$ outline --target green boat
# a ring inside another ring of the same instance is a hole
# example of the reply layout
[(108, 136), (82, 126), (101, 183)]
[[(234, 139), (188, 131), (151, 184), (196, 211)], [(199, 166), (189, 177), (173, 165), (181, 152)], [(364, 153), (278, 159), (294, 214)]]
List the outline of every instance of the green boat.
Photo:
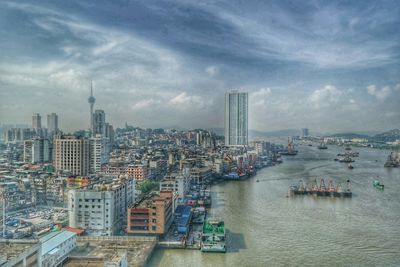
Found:
[(384, 185), (379, 182), (380, 181), (374, 180), (373, 182), (373, 186), (379, 189), (383, 190), (384, 189)]
[(225, 241), (226, 237), (225, 229), (224, 225), (224, 221), (220, 220), (212, 219), (206, 221), (203, 225), (202, 236), (201, 251), (204, 252), (220, 252), (225, 253), (226, 251)]

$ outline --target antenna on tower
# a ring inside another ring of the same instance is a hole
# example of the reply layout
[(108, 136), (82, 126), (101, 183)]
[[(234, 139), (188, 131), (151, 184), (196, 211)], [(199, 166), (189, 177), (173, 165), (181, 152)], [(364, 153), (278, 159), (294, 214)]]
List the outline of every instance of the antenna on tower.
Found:
[(91, 96), (93, 96), (92, 92), (93, 93), (92, 83), (92, 79), (91, 81)]

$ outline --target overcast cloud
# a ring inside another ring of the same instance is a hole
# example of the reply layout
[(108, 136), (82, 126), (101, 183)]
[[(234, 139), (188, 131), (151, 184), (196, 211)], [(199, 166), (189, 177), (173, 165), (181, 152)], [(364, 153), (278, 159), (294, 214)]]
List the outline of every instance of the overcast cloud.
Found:
[(400, 3), (396, 1), (334, 1), (210, 1), (109, 1), (0, 1), (0, 123), (29, 123), (33, 112), (41, 113), (42, 117), (51, 112), (58, 113), (61, 128), (68, 131), (89, 127), (89, 107), (87, 100), (92, 78), (96, 100), (95, 108), (105, 110), (107, 120), (116, 127), (123, 126), (127, 121), (131, 125), (146, 127), (160, 127), (179, 126), (187, 128), (223, 127), (223, 106), (224, 92), (233, 89), (248, 91), (250, 95), (250, 128), (264, 131), (307, 127), (318, 132), (363, 131), (378, 131), (400, 127)]

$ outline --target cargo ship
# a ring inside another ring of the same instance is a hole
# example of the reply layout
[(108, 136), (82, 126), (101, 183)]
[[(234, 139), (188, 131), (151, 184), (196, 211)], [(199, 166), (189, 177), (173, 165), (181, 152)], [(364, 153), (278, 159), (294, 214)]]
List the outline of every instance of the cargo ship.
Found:
[(288, 144), (287, 148), (279, 152), (280, 155), (290, 156), (294, 156), (297, 155), (298, 151), (294, 149), (296, 148), (295, 147), (293, 141), (294, 140), (290, 140), (288, 137)]
[(226, 237), (224, 222), (223, 220), (213, 219), (208, 219), (203, 225), (202, 233), (201, 252), (217, 252), (226, 253), (226, 247), (225, 243)]
[(351, 187), (350, 180), (347, 180), (347, 186), (344, 190), (339, 182), (337, 186), (334, 185), (332, 179), (326, 187), (324, 180), (325, 179), (321, 179), (319, 186), (315, 178), (313, 183), (309, 186), (304, 186), (303, 182), (304, 181), (300, 180), (299, 185), (290, 186), (289, 191), (289, 196), (302, 195), (324, 196), (339, 197), (352, 197)]

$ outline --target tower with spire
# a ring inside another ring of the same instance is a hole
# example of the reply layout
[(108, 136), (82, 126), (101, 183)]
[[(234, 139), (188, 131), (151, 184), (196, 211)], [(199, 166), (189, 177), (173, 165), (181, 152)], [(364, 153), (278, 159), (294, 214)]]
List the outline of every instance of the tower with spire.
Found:
[(92, 135), (94, 130), (93, 117), (93, 109), (95, 101), (95, 99), (93, 95), (93, 91), (92, 82), (91, 80), (90, 97), (88, 98), (88, 102), (90, 105), (90, 134)]

